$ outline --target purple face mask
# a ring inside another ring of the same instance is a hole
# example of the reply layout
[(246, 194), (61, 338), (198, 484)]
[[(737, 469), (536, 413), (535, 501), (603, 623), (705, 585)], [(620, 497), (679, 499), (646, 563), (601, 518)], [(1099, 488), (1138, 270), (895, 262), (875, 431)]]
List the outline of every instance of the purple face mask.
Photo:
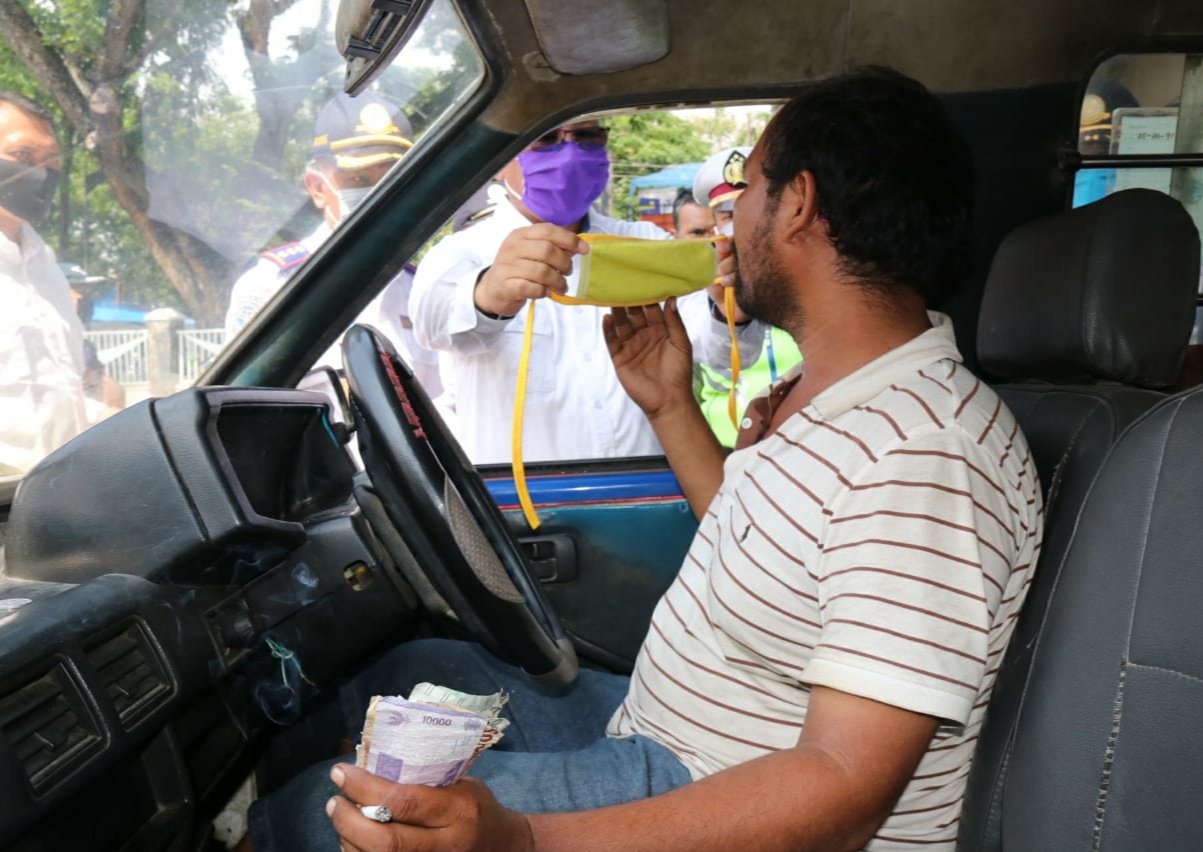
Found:
[(607, 149), (601, 145), (581, 145), (574, 142), (566, 141), (541, 148), (525, 151), (517, 157), (523, 173), (525, 189), (521, 199), (528, 209), (544, 221), (566, 227), (575, 224), (585, 216), (591, 203), (604, 191), (609, 178), (609, 161)]

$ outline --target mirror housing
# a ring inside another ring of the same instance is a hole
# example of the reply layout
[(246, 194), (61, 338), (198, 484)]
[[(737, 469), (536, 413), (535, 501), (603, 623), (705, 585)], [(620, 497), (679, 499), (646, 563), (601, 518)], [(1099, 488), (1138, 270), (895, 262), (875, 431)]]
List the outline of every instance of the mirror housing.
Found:
[(349, 95), (356, 95), (372, 82), (392, 61), (425, 17), (432, 0), (340, 0), (335, 23), (335, 39), (337, 48), (347, 61), (344, 89)]

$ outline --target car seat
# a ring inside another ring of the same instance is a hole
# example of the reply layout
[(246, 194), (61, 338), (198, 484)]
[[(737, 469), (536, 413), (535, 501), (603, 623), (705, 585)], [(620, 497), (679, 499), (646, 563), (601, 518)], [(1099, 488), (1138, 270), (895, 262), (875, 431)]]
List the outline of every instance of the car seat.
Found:
[[(1191, 218), (1177, 201), (1152, 190), (1128, 190), (1075, 210), (1029, 223), (1013, 231), (999, 247), (987, 281), (977, 333), (980, 368), (1005, 382), (992, 385), (1014, 413), (1028, 441), (1045, 493), (1045, 527), (1041, 557), (1011, 643), (999, 671), (969, 778), (959, 833), (958, 850), (1012, 849), (1007, 830), (1013, 820), (1024, 818), (1011, 804), (1019, 711), (1032, 687), (1032, 660), (1050, 640), (1044, 626), (1050, 598), (1060, 583), (1077, 516), (1102, 461), (1124, 428), (1166, 396), (1160, 390), (1176, 382), (1192, 327), (1199, 280), (1199, 238)], [(1096, 566), (1095, 581), (1108, 580), (1112, 565), (1107, 560)], [(1062, 849), (1054, 844), (1025, 848)]]

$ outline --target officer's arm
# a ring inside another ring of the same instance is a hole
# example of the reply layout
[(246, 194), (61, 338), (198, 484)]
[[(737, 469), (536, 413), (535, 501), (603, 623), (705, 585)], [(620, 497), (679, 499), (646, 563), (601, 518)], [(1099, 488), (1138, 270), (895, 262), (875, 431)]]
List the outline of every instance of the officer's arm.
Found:
[(408, 312), (418, 344), (427, 349), (457, 352), (472, 355), (490, 351), (508, 322), (487, 317), (478, 311), (474, 302), (474, 292), (478, 281), (487, 266), (462, 238), (462, 232), (445, 239), (433, 247), (423, 259), (416, 270), (408, 304)]

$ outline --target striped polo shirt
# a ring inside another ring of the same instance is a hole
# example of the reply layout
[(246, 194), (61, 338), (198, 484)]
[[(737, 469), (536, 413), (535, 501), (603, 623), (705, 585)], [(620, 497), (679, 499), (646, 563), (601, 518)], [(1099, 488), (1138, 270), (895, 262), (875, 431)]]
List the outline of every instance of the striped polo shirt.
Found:
[(938, 731), (895, 808), (868, 849), (953, 849), (967, 773), (995, 675), (1027, 590), (1040, 545), (1043, 510), (1037, 474), (1020, 427), (998, 396), (962, 365), (949, 318), (932, 312), (933, 327), (829, 387), (764, 438), (728, 456), (721, 488), (706, 512), (679, 575), (657, 606), (626, 697), (608, 725), (612, 737), (641, 733), (670, 747), (696, 779), (797, 743), (805, 719), (811, 686), (821, 685), (942, 719)]

